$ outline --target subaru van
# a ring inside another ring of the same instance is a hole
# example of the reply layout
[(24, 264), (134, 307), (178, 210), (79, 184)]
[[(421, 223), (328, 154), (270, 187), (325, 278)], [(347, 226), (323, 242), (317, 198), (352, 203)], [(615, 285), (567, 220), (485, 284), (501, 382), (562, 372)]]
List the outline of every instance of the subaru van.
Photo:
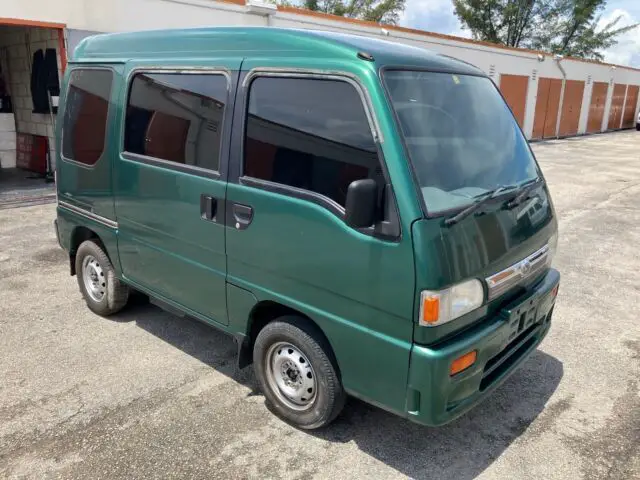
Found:
[(557, 219), (546, 183), (528, 143), (493, 81), (478, 68), (453, 58), (393, 42), (327, 32), (266, 28), (208, 28), (100, 35), (85, 39), (76, 49), (65, 74), (57, 136), (57, 235), (88, 308), (100, 316), (114, 315), (125, 306), (132, 290), (147, 295), (152, 303), (184, 317), (192, 317), (235, 337), (240, 368), (251, 364), (268, 408), (298, 428), (313, 429), (327, 425), (340, 413), (348, 394), (424, 425), (441, 425), (459, 416), (484, 399), (528, 358), (549, 331), (560, 278), (552, 264), (557, 242)]

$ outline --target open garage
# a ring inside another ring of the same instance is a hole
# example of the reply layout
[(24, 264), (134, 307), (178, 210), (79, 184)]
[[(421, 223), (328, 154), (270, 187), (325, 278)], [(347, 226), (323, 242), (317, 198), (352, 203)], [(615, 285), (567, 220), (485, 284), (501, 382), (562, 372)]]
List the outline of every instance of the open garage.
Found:
[(66, 61), (63, 25), (22, 20), (0, 19), (0, 204), (4, 207), (32, 202), (51, 201), (53, 197), (51, 186), (47, 187), (46, 183), (52, 181), (55, 162), (55, 149), (54, 128), (60, 90), (60, 77)]

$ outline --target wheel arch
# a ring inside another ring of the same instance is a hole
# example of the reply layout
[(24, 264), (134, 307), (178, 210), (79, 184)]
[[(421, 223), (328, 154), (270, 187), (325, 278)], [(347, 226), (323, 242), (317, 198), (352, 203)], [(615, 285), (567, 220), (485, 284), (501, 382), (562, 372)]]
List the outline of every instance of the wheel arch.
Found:
[(73, 228), (70, 239), (69, 253), (70, 269), (70, 275), (76, 275), (75, 259), (76, 261), (76, 254), (79, 247), (84, 241), (90, 240), (95, 241), (106, 254), (111, 261), (111, 257), (104, 243), (98, 234), (93, 230), (85, 226), (77, 226)]
[(269, 300), (263, 300), (255, 304), (249, 314), (247, 328), (247, 333), (239, 347), (239, 351), (238, 364), (240, 368), (247, 366), (253, 362), (253, 347), (256, 339), (261, 330), (268, 324), (279, 318), (288, 317), (296, 317), (296, 321), (294, 324), (309, 333), (314, 335), (321, 341), (326, 344), (328, 350), (326, 353), (334, 364), (339, 378), (341, 377), (339, 364), (333, 347), (328, 337), (318, 323), (312, 318), (299, 310), (275, 301)]

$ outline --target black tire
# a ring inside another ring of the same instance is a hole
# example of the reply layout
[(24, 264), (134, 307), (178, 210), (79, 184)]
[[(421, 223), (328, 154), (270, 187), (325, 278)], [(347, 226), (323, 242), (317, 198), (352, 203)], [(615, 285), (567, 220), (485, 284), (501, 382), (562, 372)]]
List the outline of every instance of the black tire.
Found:
[[(310, 430), (326, 426), (334, 420), (344, 407), (346, 395), (342, 386), (332, 352), (324, 337), (304, 318), (292, 316), (279, 318), (268, 324), (261, 330), (256, 339), (253, 350), (254, 368), (259, 385), (266, 399), (266, 403), (270, 410), (285, 421), (297, 427)], [(270, 366), (269, 352), (271, 347), (285, 342), (295, 347), (308, 359), (315, 377), (316, 392), (313, 401), (303, 410), (295, 410), (282, 400), (284, 394), (269, 379), (267, 370)]]
[[(113, 267), (108, 257), (101, 247), (94, 241), (88, 240), (83, 242), (77, 250), (75, 262), (77, 280), (80, 290), (87, 305), (94, 313), (103, 316), (108, 316), (116, 313), (122, 309), (126, 304), (129, 296), (129, 288), (117, 278)], [(87, 259), (95, 259), (97, 267), (102, 274), (98, 277), (103, 280), (100, 284), (104, 290), (102, 297), (98, 300), (88, 291), (85, 282), (85, 273), (83, 267), (83, 262)]]
[(640, 131), (640, 124), (636, 124), (636, 130), (639, 131)]

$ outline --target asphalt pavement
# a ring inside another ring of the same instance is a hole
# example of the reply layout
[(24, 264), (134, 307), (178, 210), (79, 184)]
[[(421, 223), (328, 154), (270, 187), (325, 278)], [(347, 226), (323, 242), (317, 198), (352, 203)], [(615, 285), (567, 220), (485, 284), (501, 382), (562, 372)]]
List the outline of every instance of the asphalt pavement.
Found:
[(140, 301), (110, 320), (101, 318), (87, 310), (52, 230), (55, 204), (0, 209), (0, 478), (146, 479), (159, 478), (322, 478), (517, 479), (640, 479), (640, 133), (632, 131), (533, 144), (550, 187), (560, 221), (559, 251), (554, 264), (563, 275), (551, 331), (539, 349), (493, 396), (457, 421), (440, 428), (424, 428), (356, 400), (350, 400), (337, 422), (319, 432), (301, 432), (277, 419), (265, 407), (250, 368), (238, 372), (235, 365), (235, 345), (231, 339), (195, 321), (180, 319)]

